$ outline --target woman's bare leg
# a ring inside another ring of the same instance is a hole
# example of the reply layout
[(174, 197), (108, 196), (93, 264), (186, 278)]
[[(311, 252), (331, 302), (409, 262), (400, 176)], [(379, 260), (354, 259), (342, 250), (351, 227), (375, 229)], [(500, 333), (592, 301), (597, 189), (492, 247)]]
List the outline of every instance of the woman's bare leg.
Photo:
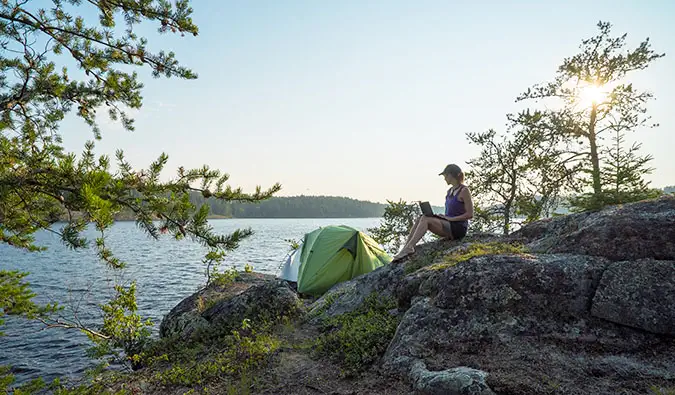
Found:
[(393, 258), (396, 260), (401, 259), (409, 255), (414, 252), (414, 248), (419, 241), (423, 238), (427, 231), (430, 231), (435, 234), (447, 238), (452, 239), (452, 235), (445, 232), (443, 225), (444, 220), (434, 217), (421, 216), (417, 221), (406, 243), (400, 252)]
[(423, 216), (419, 216), (421, 217), (418, 217), (411, 229), (409, 234), (404, 244), (404, 248), (409, 245), (409, 243), (412, 237), (415, 233), (421, 222), (423, 218), (426, 218)]
[(443, 224), (443, 220), (439, 218), (433, 217), (422, 217), (420, 223), (415, 230), (409, 239), (408, 243), (404, 246), (404, 250), (407, 248), (409, 251), (411, 249), (423, 238), (427, 231), (431, 231), (433, 233), (442, 237), (447, 237), (452, 239), (452, 235), (446, 233)]

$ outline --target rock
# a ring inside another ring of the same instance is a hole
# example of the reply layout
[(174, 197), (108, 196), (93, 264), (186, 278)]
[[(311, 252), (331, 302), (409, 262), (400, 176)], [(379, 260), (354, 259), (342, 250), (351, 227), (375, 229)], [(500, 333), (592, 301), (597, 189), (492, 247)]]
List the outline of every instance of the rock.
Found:
[[(438, 262), (432, 257), (440, 252), (439, 258), (453, 250), (467, 245), (471, 242), (492, 240), (496, 236), (492, 234), (479, 234), (465, 238), (462, 242), (443, 240), (438, 240), (418, 246), (415, 254), (410, 258), (400, 263), (389, 264), (348, 281), (337, 284), (311, 305), (309, 314), (312, 318), (310, 322), (316, 323), (324, 319), (356, 310), (368, 296), (375, 292), (382, 297), (393, 297), (399, 299), (399, 303), (408, 306), (412, 297), (417, 294), (419, 288), (427, 278), (435, 274), (434, 272), (422, 272), (406, 276), (406, 271), (411, 263), (415, 264), (417, 259), (423, 259), (424, 267)], [(431, 259), (424, 259), (431, 256)]]
[(659, 199), (609, 207), (596, 212), (575, 214), (535, 222), (526, 226), (509, 236), (509, 240), (518, 240), (524, 242), (531, 251), (543, 253), (570, 253), (586, 255), (603, 256), (615, 261), (648, 258), (664, 260), (675, 260), (675, 196), (665, 196)]
[(277, 280), (274, 276), (257, 273), (240, 273), (237, 279), (230, 284), (222, 286), (213, 284), (184, 299), (165, 316), (160, 326), (160, 337), (177, 337), (181, 339), (187, 339), (198, 331), (211, 329), (216, 325), (230, 324), (239, 326), (244, 318), (254, 319), (269, 314), (289, 314), (295, 311), (300, 304), (296, 294), (289, 287), (285, 281)]
[(609, 262), (605, 258), (573, 255), (542, 255), (532, 256), (498, 255), (477, 257), (465, 264), (461, 264), (444, 271), (443, 275), (438, 277), (434, 286), (439, 291), (433, 303), (440, 308), (457, 308), (474, 312), (495, 312), (524, 315), (541, 319), (549, 318), (557, 320), (588, 315), (593, 295), (600, 281), (602, 274)]
[(206, 319), (213, 327), (239, 326), (245, 318), (260, 322), (273, 321), (282, 316), (294, 317), (302, 310), (302, 305), (296, 293), (291, 289), (286, 281), (277, 279), (252, 286), (237, 296), (219, 301), (214, 305), (202, 313), (202, 317)]
[[(672, 379), (675, 366), (675, 339), (662, 337), (602, 319), (591, 314), (591, 308), (610, 265), (617, 265), (602, 257), (557, 254), (528, 256), (508, 255), (482, 256), (460, 263), (426, 279), (424, 287), (426, 295), (413, 297), (382, 360), (383, 368), (390, 374), (407, 378), (421, 392), (423, 387), (429, 393), (442, 393), (455, 384), (445, 384), (455, 368), (464, 367), (488, 374), (475, 376), (478, 390), (509, 394), (533, 394), (552, 393), (575, 394), (642, 394), (652, 385), (668, 383)], [(622, 266), (614, 269), (629, 277), (633, 268)]]
[(311, 305), (309, 313), (311, 323), (317, 323), (327, 318), (332, 317), (356, 310), (364, 301), (367, 297), (373, 293), (377, 293), (383, 297), (391, 297), (394, 289), (391, 285), (403, 279), (403, 266), (394, 264), (381, 267), (369, 273), (357, 277), (351, 280), (337, 284)]
[(417, 393), (427, 395), (495, 395), (485, 382), (487, 373), (478, 370), (465, 367), (458, 367), (442, 371), (434, 372), (428, 371), (423, 362), (417, 362), (411, 371), (411, 375), (412, 381)]
[(675, 336), (675, 261), (659, 261), (648, 259), (644, 260), (617, 262), (609, 266), (602, 278), (594, 298), (592, 308), (592, 315), (622, 325), (643, 329), (650, 332)]

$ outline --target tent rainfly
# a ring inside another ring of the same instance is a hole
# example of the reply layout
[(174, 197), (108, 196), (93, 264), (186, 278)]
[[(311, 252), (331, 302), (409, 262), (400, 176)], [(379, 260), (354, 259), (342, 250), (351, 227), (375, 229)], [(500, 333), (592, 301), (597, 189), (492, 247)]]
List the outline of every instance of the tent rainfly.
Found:
[(353, 228), (345, 226), (329, 226), (318, 229), (306, 234), (300, 247), (290, 255), (283, 266), (279, 277), (288, 281), (297, 282), (298, 292), (316, 296), (323, 294), (334, 285), (372, 271), (377, 268), (391, 262), (391, 257), (369, 236)]

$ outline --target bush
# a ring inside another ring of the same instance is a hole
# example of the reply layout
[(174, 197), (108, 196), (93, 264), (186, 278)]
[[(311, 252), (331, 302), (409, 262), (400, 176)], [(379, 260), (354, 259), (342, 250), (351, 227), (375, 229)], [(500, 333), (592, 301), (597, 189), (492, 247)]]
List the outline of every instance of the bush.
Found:
[(353, 375), (371, 364), (383, 354), (394, 335), (400, 319), (397, 315), (392, 315), (390, 311), (396, 308), (396, 302), (392, 299), (383, 299), (373, 292), (357, 310), (334, 317), (326, 321), (323, 325), (323, 333), (317, 340), (315, 346), (315, 355), (327, 357), (343, 366), (343, 373), (347, 376)]

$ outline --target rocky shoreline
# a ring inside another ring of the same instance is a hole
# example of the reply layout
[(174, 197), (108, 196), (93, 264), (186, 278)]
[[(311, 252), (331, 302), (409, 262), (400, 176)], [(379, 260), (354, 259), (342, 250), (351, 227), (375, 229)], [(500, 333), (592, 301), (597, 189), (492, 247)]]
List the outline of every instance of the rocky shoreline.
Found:
[[(184, 342), (215, 330), (236, 328), (248, 322), (279, 341), (252, 371), (256, 379), (232, 393), (425, 394), (489, 395), (571, 394), (672, 394), (675, 389), (675, 197), (671, 197), (608, 208), (597, 212), (569, 215), (536, 222), (505, 238), (489, 235), (474, 235), (461, 242), (438, 241), (421, 246), (415, 255), (402, 263), (389, 265), (334, 287), (318, 300), (301, 299), (286, 282), (258, 273), (243, 273), (230, 284), (211, 286), (185, 299), (166, 316), (160, 328), (165, 341)], [(129, 383), (145, 393), (228, 393), (233, 381), (219, 374), (200, 383), (159, 384), (141, 370)], [(394, 303), (376, 310), (365, 308), (373, 298)], [(356, 355), (358, 370), (345, 375), (345, 364)], [(379, 319), (391, 326), (392, 330), (379, 332)], [(344, 345), (320, 355), (332, 344)], [(321, 357), (332, 352), (339, 357)], [(150, 368), (156, 372), (169, 366)], [(210, 350), (220, 346), (212, 341)]]

